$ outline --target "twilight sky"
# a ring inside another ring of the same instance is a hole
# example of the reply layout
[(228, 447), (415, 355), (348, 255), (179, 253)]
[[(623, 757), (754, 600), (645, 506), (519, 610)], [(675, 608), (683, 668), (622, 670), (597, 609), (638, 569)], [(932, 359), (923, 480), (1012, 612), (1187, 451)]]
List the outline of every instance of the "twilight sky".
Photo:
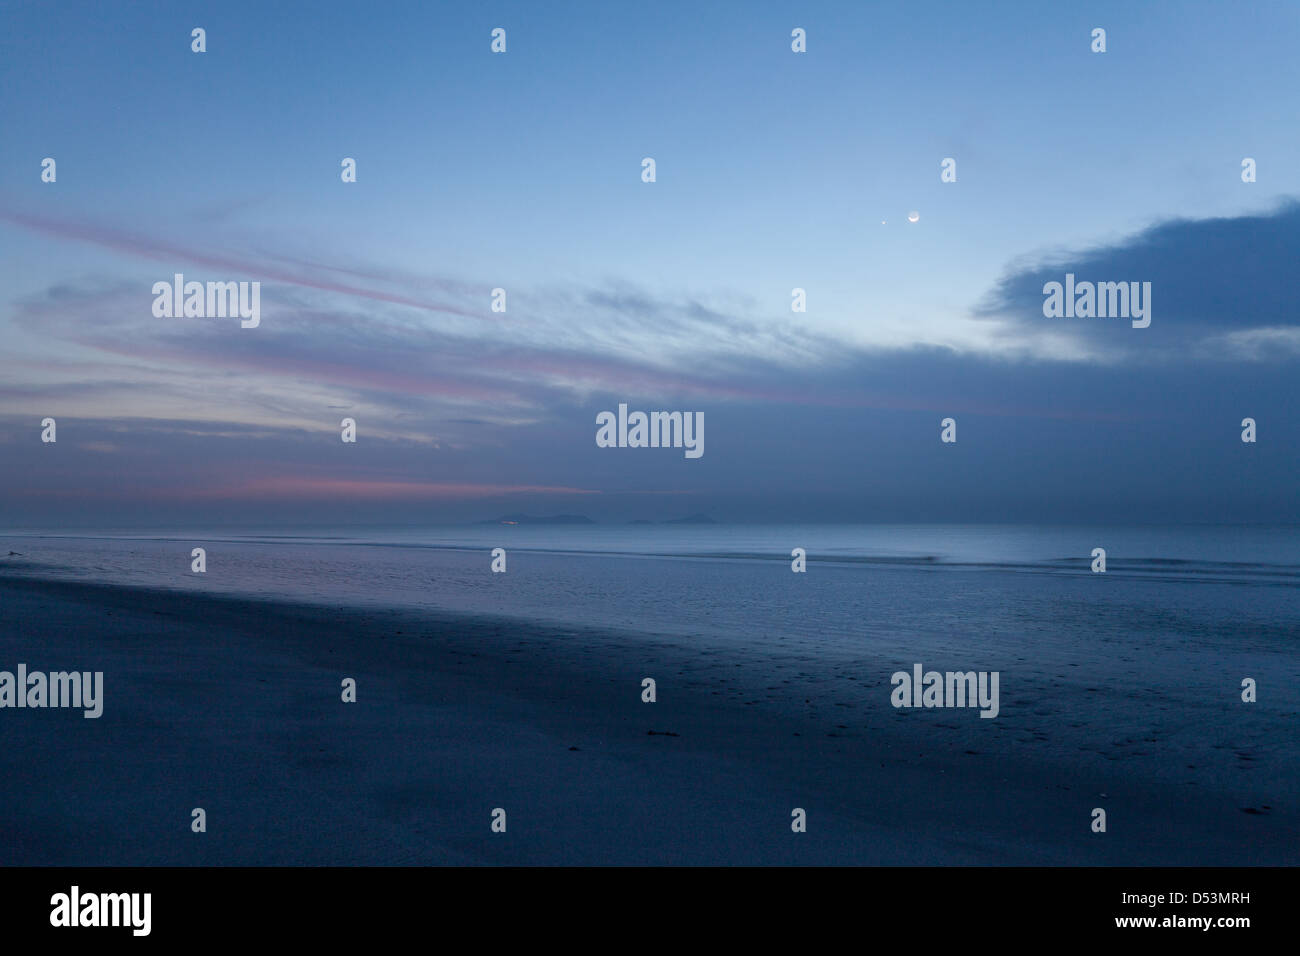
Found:
[[(608, 521), (708, 513), (721, 520), (1182, 521), (1300, 521), (1300, 325), (1293, 287), (1300, 260), (1299, 8), (1294, 3), (1004, 4), (718, 3), (8, 3), (0, 15), (0, 528), (470, 520), (511, 511), (584, 513)], [(677, 449), (597, 449), (595, 416), (622, 401), (636, 409), (704, 412), (705, 456), (690, 461)], [(1083, 280), (1152, 282), (1152, 323), (1043, 317), (1043, 284), (1069, 272)], [(180, 272), (192, 281), (261, 281), (261, 326), (221, 318), (155, 318), (151, 286)], [(958, 420), (957, 444), (939, 442), (939, 420)], [(358, 443), (339, 441), (342, 417), (357, 419)], [(58, 443), (39, 441), (44, 417), (58, 420)], [(1258, 443), (1239, 441), (1245, 416), (1258, 420)], [(489, 51), (492, 28), (507, 29), (507, 53)], [(1107, 29), (1107, 53), (1090, 52), (1092, 28)], [(357, 159), (357, 183), (340, 182), (342, 158)], [(207, 29), (207, 53), (191, 53), (191, 29)], [(808, 53), (790, 52), (792, 28), (806, 29)], [(791, 312), (791, 288), (807, 289), (807, 313)], [(957, 183), (940, 183), (943, 158), (957, 159)], [(1258, 161), (1258, 182), (1241, 182), (1242, 157)], [(492, 288), (507, 289), (507, 313), (490, 311)], [(640, 181), (645, 156), (657, 160), (657, 182)], [(57, 160), (57, 182), (41, 182), (43, 158)]]

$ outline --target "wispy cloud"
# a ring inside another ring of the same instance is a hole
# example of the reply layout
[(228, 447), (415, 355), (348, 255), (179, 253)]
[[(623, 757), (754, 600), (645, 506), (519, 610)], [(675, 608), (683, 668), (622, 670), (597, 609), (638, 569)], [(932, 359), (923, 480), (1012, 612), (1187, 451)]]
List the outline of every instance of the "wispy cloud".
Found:
[[(163, 263), (169, 268), (199, 266), (222, 270), (224, 277), (273, 282), (313, 289), (365, 300), (395, 304), (432, 312), (489, 320), (493, 315), (487, 308), (473, 309), (451, 303), (431, 301), (427, 298), (342, 282), (339, 277), (346, 276), (380, 279), (380, 274), (293, 259), (285, 256), (251, 256), (200, 248), (174, 240), (153, 237), (86, 220), (65, 219), (0, 207), (0, 221), (53, 238), (90, 244), (132, 257)], [(454, 286), (449, 282), (443, 288)]]

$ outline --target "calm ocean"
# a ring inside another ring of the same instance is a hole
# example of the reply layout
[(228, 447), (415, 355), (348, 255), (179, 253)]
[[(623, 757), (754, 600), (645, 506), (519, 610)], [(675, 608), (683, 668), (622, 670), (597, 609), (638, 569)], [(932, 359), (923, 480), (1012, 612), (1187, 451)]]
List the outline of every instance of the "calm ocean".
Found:
[[(1034, 627), (1079, 628), (1081, 641), (1106, 628), (1108, 610), (1129, 609), (1131, 627), (1164, 610), (1172, 626), (1232, 633), (1263, 628), (1295, 637), (1300, 620), (1300, 530), (1292, 527), (1159, 527), (1139, 528), (873, 525), (855, 526), (602, 526), (477, 525), (455, 527), (239, 534), (188, 532), (74, 535), (25, 533), (0, 536), (0, 573), (262, 597), (335, 605), (411, 607), (668, 633), (758, 638), (773, 635), (816, 634), (825, 644), (855, 644), (865, 632), (933, 630), (993, 634)], [(792, 574), (790, 551), (798, 546), (808, 552), (807, 574)], [(507, 573), (490, 573), (490, 551), (499, 546), (507, 551)], [(206, 548), (207, 573), (190, 573), (192, 547)], [(1107, 549), (1107, 573), (1091, 573), (1092, 549)]]

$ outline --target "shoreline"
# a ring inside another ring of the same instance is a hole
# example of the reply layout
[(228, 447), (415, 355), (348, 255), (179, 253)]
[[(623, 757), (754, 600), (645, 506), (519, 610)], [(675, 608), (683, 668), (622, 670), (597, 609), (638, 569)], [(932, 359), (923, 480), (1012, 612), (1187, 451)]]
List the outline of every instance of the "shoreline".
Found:
[[(341, 608), (108, 585), (0, 576), (0, 666), (104, 671), (104, 715), (85, 721), (79, 712), (2, 710), (0, 856), (13, 865), (613, 864), (1293, 865), (1300, 861), (1295, 769), (1288, 752), (1259, 752), (1242, 782), (1211, 766), (1219, 785), (1161, 782), (1141, 753), (1125, 760), (1035, 749), (1012, 738), (1027, 731), (1020, 700), (991, 721), (970, 710), (898, 713), (889, 706), (888, 663), (865, 660), (854, 670), (793, 651), (788, 660), (681, 637), (407, 610)], [(1090, 833), (1090, 810), (1107, 808), (1108, 833)], [(357, 679), (357, 703), (340, 701), (342, 678)], [(657, 703), (641, 702), (641, 679), (657, 680)], [(791, 833), (791, 810), (807, 810), (807, 833)], [(207, 812), (208, 832), (189, 831), (194, 806)], [(507, 810), (507, 833), (490, 832), (491, 811)]]

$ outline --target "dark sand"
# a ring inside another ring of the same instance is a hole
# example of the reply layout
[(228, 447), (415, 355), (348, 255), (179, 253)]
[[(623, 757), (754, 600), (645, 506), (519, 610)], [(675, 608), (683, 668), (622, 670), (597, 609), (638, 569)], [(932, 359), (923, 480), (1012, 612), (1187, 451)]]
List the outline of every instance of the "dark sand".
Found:
[[(730, 647), (707, 648), (684, 639), (413, 613), (300, 606), (83, 584), (0, 578), (0, 670), (103, 670), (104, 715), (91, 721), (75, 710), (0, 709), (0, 862), (11, 865), (444, 864), (1027, 864), (1218, 865), (1295, 864), (1300, 858), (1295, 766), (1289, 749), (1263, 749), (1248, 773), (1230, 752), (1206, 745), (1197, 778), (1170, 782), (1156, 741), (1123, 757), (1028, 744), (1095, 698), (1058, 698), (1037, 725), (1030, 707), (1011, 708), (1004, 674), (1002, 717), (980, 721), (975, 710), (894, 711), (889, 705), (888, 665), (864, 659), (859, 675), (800, 657), (801, 682), (791, 681), (792, 664)], [(1295, 714), (1265, 716), (1247, 706), (1223, 711), (1242, 740), (1295, 731)], [(1099, 805), (1109, 812), (1108, 833), (1090, 832), (1090, 810)], [(357, 678), (358, 703), (340, 702), (342, 678)], [(507, 810), (507, 833), (491, 833), (490, 814), (497, 806)], [(658, 680), (658, 703), (640, 701), (644, 676)], [(790, 832), (794, 807), (808, 811), (808, 833)], [(190, 832), (194, 807), (207, 810), (207, 833)]]

